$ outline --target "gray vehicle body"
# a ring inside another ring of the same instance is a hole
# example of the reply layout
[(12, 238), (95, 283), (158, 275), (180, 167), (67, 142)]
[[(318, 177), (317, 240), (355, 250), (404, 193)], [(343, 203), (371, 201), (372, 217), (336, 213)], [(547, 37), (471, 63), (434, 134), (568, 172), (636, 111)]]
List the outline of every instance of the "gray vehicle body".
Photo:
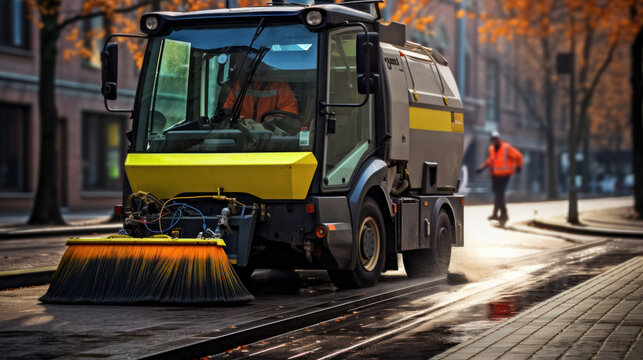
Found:
[[(454, 231), (453, 246), (463, 246), (463, 197), (455, 194), (458, 190), (463, 147), (463, 107), (457, 85), (445, 59), (435, 50), (406, 41), (405, 26), (394, 23), (385, 26), (368, 13), (337, 5), (316, 5), (307, 7), (264, 7), (248, 9), (226, 9), (189, 13), (151, 13), (142, 17), (142, 30), (147, 16), (157, 16), (161, 24), (155, 32), (148, 32), (149, 36), (162, 36), (174, 27), (192, 27), (205, 26), (216, 21), (242, 22), (263, 20), (270, 21), (302, 22), (309, 11), (322, 10), (326, 20), (313, 31), (319, 32), (320, 48), (317, 98), (311, 104), (316, 106), (328, 100), (326, 71), (330, 68), (326, 62), (329, 33), (345, 26), (361, 27), (379, 35), (379, 91), (371, 96), (375, 121), (375, 146), (360, 158), (354, 170), (346, 179), (346, 188), (329, 191), (322, 184), (333, 176), (342, 179), (343, 174), (326, 174), (322, 164), (326, 155), (326, 138), (331, 115), (320, 106), (317, 115), (314, 154), (320, 162), (305, 200), (264, 200), (247, 193), (228, 193), (248, 203), (258, 205), (255, 213), (229, 217), (233, 232), (224, 236), (228, 256), (239, 267), (354, 269), (358, 258), (356, 243), (361, 213), (365, 199), (370, 198), (378, 204), (384, 219), (386, 246), (386, 269), (397, 269), (397, 253), (436, 247), (437, 219), (441, 211), (447, 213)], [(198, 233), (202, 218), (185, 216), (181, 225), (186, 234)], [(210, 212), (205, 214), (205, 222), (217, 222), (221, 209), (209, 204)], [(323, 238), (318, 238), (314, 232), (320, 225), (330, 230)], [(134, 110), (134, 128), (140, 120)], [(308, 212), (306, 206), (313, 204), (315, 213)]]
[[(387, 227), (387, 253), (392, 254), (436, 246), (436, 220), (441, 210), (446, 211), (450, 218), (455, 231), (454, 246), (463, 246), (463, 213), (464, 197), (455, 194), (459, 185), (463, 143), (463, 110), (462, 101), (454, 78), (445, 59), (433, 50), (404, 40), (404, 27), (395, 23), (391, 28), (380, 26), (381, 31), (389, 33), (380, 37), (392, 39), (392, 43), (380, 42), (384, 89), (389, 100), (386, 125), (391, 137), (383, 158), (374, 157), (364, 163), (347, 197), (318, 197), (314, 202), (319, 205), (318, 221), (324, 225), (339, 224), (338, 231), (329, 234), (327, 245), (338, 269), (349, 269), (355, 266), (356, 255), (354, 251), (353, 241), (362, 202), (366, 196), (374, 197), (381, 206), (383, 213), (391, 217)], [(409, 190), (404, 196), (392, 195), (401, 182), (394, 164), (400, 162), (404, 163), (408, 172)], [(388, 256), (386, 269), (397, 269), (397, 259), (393, 256)]]

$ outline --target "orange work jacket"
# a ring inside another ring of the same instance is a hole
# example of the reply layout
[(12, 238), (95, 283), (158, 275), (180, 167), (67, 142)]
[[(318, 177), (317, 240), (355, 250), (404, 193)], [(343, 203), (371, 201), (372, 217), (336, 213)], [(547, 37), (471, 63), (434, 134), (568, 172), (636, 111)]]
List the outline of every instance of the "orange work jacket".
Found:
[[(261, 116), (267, 111), (278, 110), (286, 111), (294, 114), (298, 114), (298, 108), (297, 101), (290, 87), (286, 81), (276, 81), (272, 82), (254, 82), (249, 86), (241, 108), (240, 115), (248, 119), (252, 119), (260, 123)], [(232, 109), (236, 98), (239, 95), (241, 87), (238, 81), (226, 100), (224, 108)]]
[(489, 157), (486, 161), (486, 163), (490, 169), (491, 176), (501, 177), (505, 177), (513, 175), (516, 168), (523, 166), (523, 156), (519, 151), (509, 144), (501, 141), (500, 147), (496, 150), (493, 144), (489, 147)]

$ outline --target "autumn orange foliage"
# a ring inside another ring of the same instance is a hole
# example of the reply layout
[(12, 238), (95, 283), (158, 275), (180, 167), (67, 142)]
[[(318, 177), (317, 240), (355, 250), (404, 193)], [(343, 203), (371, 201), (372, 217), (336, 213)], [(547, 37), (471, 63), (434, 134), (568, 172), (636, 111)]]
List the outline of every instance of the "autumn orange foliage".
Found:
[[(103, 39), (108, 33), (139, 33), (139, 19), (144, 12), (152, 10), (150, 5), (136, 7), (137, 3), (143, 4), (143, 1), (131, 0), (88, 0), (83, 2), (79, 14), (85, 16), (98, 13), (106, 19), (106, 23), (111, 25), (103, 31), (92, 30), (81, 33), (82, 25), (79, 21), (73, 25), (64, 38), (71, 46), (67, 46), (63, 51), (64, 60), (69, 61), (76, 56), (87, 59), (93, 56), (96, 50), (91, 48), (94, 40)], [(401, 22), (420, 32), (428, 31), (427, 26), (434, 21), (434, 15), (427, 13), (427, 6), (431, 0), (401, 0), (396, 3), (390, 20)], [(159, 0), (157, 4), (158, 10), (173, 11), (192, 11), (225, 7), (225, 0)], [(143, 49), (138, 41), (130, 39), (124, 39), (136, 63), (140, 68), (143, 58)], [(237, 7), (267, 6), (272, 0), (238, 0)], [(46, 5), (49, 1), (37, 0), (25, 0), (33, 6), (37, 6), (41, 14), (46, 13), (50, 8)], [(120, 10), (131, 6), (132, 11), (122, 12)], [(379, 5), (383, 10), (387, 5), (385, 1)]]
[(601, 81), (596, 94), (597, 101), (593, 102), (589, 110), (591, 141), (592, 145), (617, 151), (632, 147), (629, 115), (630, 109), (628, 105), (630, 96), (632, 90), (628, 80), (630, 65), (628, 61), (628, 49), (624, 47), (619, 50), (614, 62)]
[[(399, 0), (396, 4), (391, 16), (390, 20), (403, 23), (417, 31), (424, 32), (428, 30), (428, 25), (434, 21), (434, 15), (427, 13), (427, 7), (431, 0)], [(381, 8), (385, 8), (386, 4), (385, 2)]]
[[(78, 22), (74, 24), (65, 37), (65, 40), (74, 45), (63, 50), (64, 60), (70, 61), (75, 55), (85, 59), (92, 57), (97, 49), (91, 48), (94, 40), (103, 39), (109, 33), (126, 33), (131, 34), (139, 32), (139, 20), (142, 14), (152, 10), (149, 1), (123, 0), (87, 0), (82, 3), (82, 7), (77, 13), (81, 16), (90, 16), (94, 14), (103, 17), (110, 26), (102, 31), (90, 30), (81, 34), (82, 23)], [(225, 0), (161, 0), (157, 2), (158, 10), (169, 11), (192, 11), (221, 8), (225, 7)], [(144, 49), (139, 42), (133, 39), (124, 40), (138, 67), (142, 65)], [(47, 11), (47, 7), (38, 6), (40, 12)], [(43, 2), (34, 0), (26, 0), (34, 4)], [(132, 11), (121, 11), (130, 7)], [(245, 0), (249, 2), (258, 0)]]
[[(630, 8), (638, 4), (640, 0), (566, 0), (562, 1), (556, 0), (499, 0), (500, 7), (491, 7), (486, 11), (479, 14), (479, 18), (484, 21), (478, 30), (480, 34), (480, 41), (495, 43), (499, 38), (504, 37), (510, 40), (515, 36), (546, 37), (558, 32), (562, 32), (569, 37), (572, 33), (579, 34), (584, 32), (587, 28), (597, 31), (603, 31), (608, 34), (610, 42), (615, 42), (620, 38), (630, 36), (635, 33), (643, 19), (643, 15), (640, 11), (636, 18), (630, 18)], [(570, 17), (574, 18), (574, 28), (570, 28), (569, 21), (559, 21)]]

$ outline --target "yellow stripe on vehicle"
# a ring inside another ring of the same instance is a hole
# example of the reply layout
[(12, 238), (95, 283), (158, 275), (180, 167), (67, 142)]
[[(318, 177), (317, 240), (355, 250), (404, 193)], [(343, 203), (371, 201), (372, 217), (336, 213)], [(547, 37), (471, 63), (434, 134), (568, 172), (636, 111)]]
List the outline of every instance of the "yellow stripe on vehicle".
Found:
[(143, 191), (148, 192), (162, 199), (167, 199), (183, 193), (216, 193), (219, 187), (226, 193), (247, 193), (263, 199), (305, 199), (317, 167), (317, 160), (311, 152), (285, 152), (281, 153), (160, 153), (129, 153), (125, 163), (125, 169), (133, 191)]
[(462, 113), (452, 113), (453, 117), (453, 121), (451, 126), (451, 130), (454, 132), (464, 132), (464, 117)]
[(426, 130), (448, 132), (464, 132), (464, 126), (462, 113), (456, 113), (448, 111), (415, 107), (410, 107), (409, 110), (410, 129)]

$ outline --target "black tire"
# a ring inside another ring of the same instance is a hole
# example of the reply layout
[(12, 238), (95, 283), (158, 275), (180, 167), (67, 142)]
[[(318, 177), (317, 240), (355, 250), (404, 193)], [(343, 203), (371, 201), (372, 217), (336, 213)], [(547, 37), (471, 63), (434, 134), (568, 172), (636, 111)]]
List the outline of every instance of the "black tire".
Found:
[(357, 237), (354, 250), (357, 256), (356, 267), (351, 270), (327, 270), (331, 281), (340, 289), (348, 289), (368, 287), (373, 286), (379, 279), (385, 263), (386, 253), (386, 235), (383, 217), (379, 207), (375, 201), (370, 198), (366, 198), (362, 206), (360, 214), (359, 227), (357, 230)]
[(440, 210), (437, 220), (437, 234), (436, 245), (434, 248), (408, 251), (403, 253), (403, 259), (406, 272), (409, 277), (421, 277), (441, 275), (446, 275), (450, 263), (452, 244), (455, 243), (455, 232), (449, 216), (445, 210)]

